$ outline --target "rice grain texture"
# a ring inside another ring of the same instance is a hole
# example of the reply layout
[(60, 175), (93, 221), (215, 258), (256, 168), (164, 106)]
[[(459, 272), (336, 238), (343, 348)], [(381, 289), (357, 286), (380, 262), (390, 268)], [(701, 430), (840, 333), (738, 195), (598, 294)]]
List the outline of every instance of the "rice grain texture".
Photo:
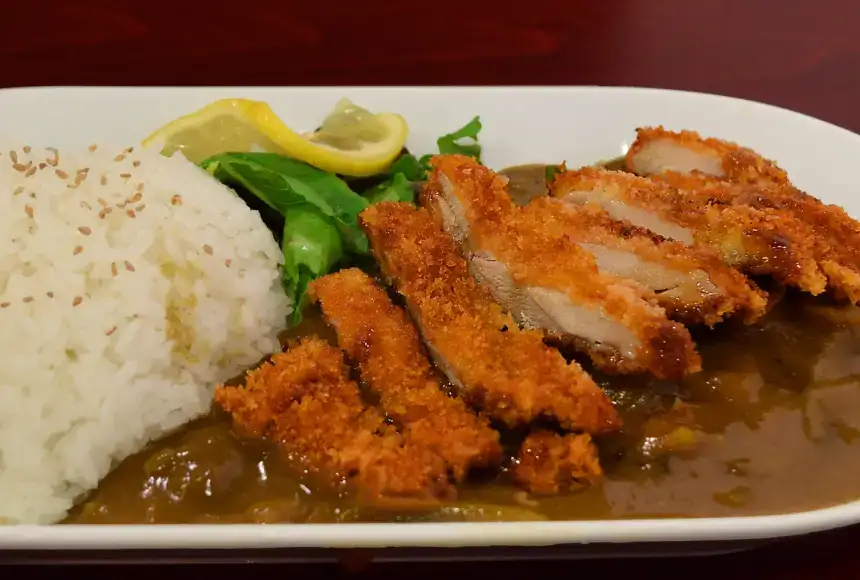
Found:
[(141, 449), (146, 443), (209, 410), (214, 384), (230, 378), (278, 348), (277, 334), (292, 308), (280, 287), (281, 251), (258, 214), (252, 211), (235, 194), (178, 154), (169, 159), (151, 151), (106, 151), (96, 147), (76, 151), (0, 146), (0, 357), (0, 522), (45, 524), (59, 521), (79, 496), (94, 488), (116, 462)]

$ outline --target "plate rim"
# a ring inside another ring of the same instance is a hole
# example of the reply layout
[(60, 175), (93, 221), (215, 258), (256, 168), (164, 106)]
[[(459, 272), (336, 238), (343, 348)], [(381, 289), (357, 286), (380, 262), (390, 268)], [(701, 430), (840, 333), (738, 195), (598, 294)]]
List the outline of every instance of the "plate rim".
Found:
[[(738, 541), (782, 538), (838, 528), (860, 523), (860, 499), (828, 507), (785, 514), (698, 518), (654, 518), (518, 522), (293, 524), (215, 524), (111, 525), (0, 525), (0, 550), (52, 549), (75, 550), (108, 549), (166, 549), (321, 548), (414, 548), (509, 546), (542, 546), (599, 543)], [(407, 91), (496, 93), (507, 91), (526, 93), (626, 93), (632, 96), (671, 94), (712, 101), (719, 100), (777, 113), (836, 130), (855, 140), (860, 151), (860, 134), (817, 117), (772, 104), (716, 93), (639, 86), (549, 85), (516, 86), (490, 85), (413, 86), (409, 85), (238, 86), (222, 85), (191, 86), (173, 85), (142, 86), (82, 85), (50, 85), (0, 88), (0, 98), (9, 93), (81, 92), (91, 91), (124, 92), (235, 91), (310, 92), (314, 91), (337, 92)]]

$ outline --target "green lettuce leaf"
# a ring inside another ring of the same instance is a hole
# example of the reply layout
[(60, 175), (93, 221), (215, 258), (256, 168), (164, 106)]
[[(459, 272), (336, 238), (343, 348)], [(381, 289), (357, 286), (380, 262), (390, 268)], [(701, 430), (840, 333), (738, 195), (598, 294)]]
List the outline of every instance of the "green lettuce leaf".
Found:
[(369, 205), (365, 198), (352, 191), (344, 181), (334, 175), (318, 169), (302, 162), (273, 153), (226, 153), (211, 157), (202, 163), (202, 167), (220, 181), (234, 188), (238, 186), (254, 195), (283, 216), (291, 206), (298, 204), (309, 204), (325, 215), (334, 219), (342, 236), (347, 251), (359, 254), (367, 253), (369, 249), (366, 237), (358, 226), (358, 214)]
[(424, 179), (426, 173), (427, 167), (421, 164), (415, 156), (410, 154), (403, 154), (391, 165), (387, 173), (392, 176), (402, 174), (408, 181), (420, 181)]
[(480, 162), (482, 149), (478, 140), (478, 136), (482, 128), (480, 117), (476, 116), (464, 126), (454, 132), (444, 135), (437, 140), (437, 145), (440, 154), (460, 154), (469, 156)]
[(340, 231), (332, 218), (323, 214), (312, 204), (297, 204), (289, 207), (285, 214), (285, 224), (282, 241), (282, 249), (285, 260), (282, 275), (285, 292), (294, 302), (294, 310), (291, 316), (291, 324), (296, 325), (301, 322), (304, 309), (307, 303), (307, 287), (311, 281), (330, 272), (345, 257)]
[(545, 179), (549, 185), (554, 181), (556, 176), (563, 171), (563, 166), (558, 166), (550, 165), (545, 168)]
[(396, 173), (392, 177), (367, 191), (364, 195), (370, 205), (386, 201), (393, 201), (415, 203), (415, 190), (412, 183), (404, 173)]

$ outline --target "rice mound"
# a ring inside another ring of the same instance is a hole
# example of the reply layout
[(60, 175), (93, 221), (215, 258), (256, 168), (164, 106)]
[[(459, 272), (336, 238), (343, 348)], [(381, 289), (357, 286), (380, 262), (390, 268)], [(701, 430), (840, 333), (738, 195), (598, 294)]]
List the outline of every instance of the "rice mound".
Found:
[(278, 349), (277, 333), (293, 308), (279, 285), (282, 253), (257, 212), (252, 211), (234, 193), (178, 154), (168, 159), (153, 151), (107, 151), (92, 147), (78, 151), (0, 147), (0, 336), (0, 522), (45, 524), (59, 521), (80, 495), (94, 488), (116, 462), (141, 449), (147, 442), (208, 411), (214, 386)]

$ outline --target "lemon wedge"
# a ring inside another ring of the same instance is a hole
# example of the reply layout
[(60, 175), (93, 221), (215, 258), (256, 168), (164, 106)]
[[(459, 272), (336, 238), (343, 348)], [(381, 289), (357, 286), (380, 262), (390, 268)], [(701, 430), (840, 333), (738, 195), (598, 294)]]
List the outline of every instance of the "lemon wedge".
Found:
[(408, 135), (408, 127), (402, 116), (391, 113), (372, 113), (345, 99), (340, 100), (318, 130), (304, 134), (297, 133), (284, 124), (265, 102), (242, 99), (223, 99), (212, 103), (195, 112), (176, 119), (156, 131), (142, 142), (145, 147), (159, 148), (166, 156), (181, 151), (190, 161), (198, 163), (215, 154), (230, 152), (271, 152), (278, 153), (303, 161), (320, 169), (338, 174), (360, 177), (381, 173), (394, 161), (403, 147)]

